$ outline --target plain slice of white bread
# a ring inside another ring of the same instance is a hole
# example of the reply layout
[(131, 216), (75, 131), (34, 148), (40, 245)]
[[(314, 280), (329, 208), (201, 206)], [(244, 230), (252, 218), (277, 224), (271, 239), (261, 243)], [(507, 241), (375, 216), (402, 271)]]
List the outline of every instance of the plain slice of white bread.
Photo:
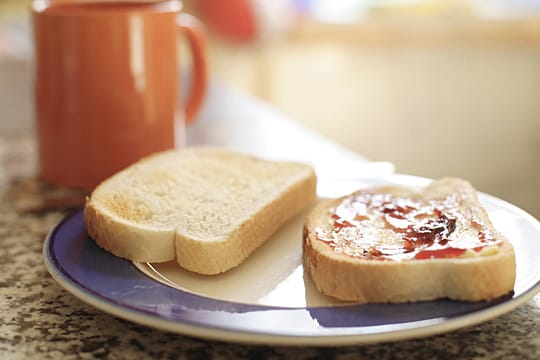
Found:
[(184, 149), (168, 151), (147, 157), (116, 174), (99, 185), (87, 200), (84, 215), (88, 232), (98, 245), (118, 256), (139, 262), (164, 262), (176, 259), (181, 267), (202, 274), (218, 274), (238, 265), (288, 220), (310, 205), (316, 199), (316, 179), (313, 167), (299, 163), (271, 161), (219, 148), (199, 147), (189, 147)]
[[(325, 200), (316, 206), (307, 218), (304, 226), (303, 257), (305, 270), (322, 293), (339, 299), (361, 303), (390, 303), (409, 302), (447, 298), (466, 301), (490, 300), (504, 295), (512, 291), (515, 279), (515, 257), (512, 245), (503, 235), (495, 230), (477, 197), (475, 189), (466, 181), (453, 178), (444, 178), (433, 182), (424, 189), (417, 191), (397, 186), (364, 189), (338, 199)], [(432, 223), (423, 228), (431, 226), (439, 232), (430, 248), (428, 243), (413, 248), (410, 238), (405, 242), (403, 233), (409, 224), (402, 222), (392, 203), (403, 207), (405, 215), (411, 208), (406, 206), (412, 204), (425, 204), (424, 213), (430, 213), (430, 206), (443, 208), (440, 221), (453, 224), (446, 233)], [(450, 256), (429, 256), (444, 248), (459, 248), (458, 253)], [(339, 236), (335, 231), (345, 221), (342, 217), (349, 219)], [(374, 211), (370, 213), (370, 206), (379, 210), (382, 198), (383, 212)], [(378, 200), (371, 194), (379, 194)], [(385, 219), (388, 214), (395, 217)], [(395, 224), (398, 228), (387, 225)]]

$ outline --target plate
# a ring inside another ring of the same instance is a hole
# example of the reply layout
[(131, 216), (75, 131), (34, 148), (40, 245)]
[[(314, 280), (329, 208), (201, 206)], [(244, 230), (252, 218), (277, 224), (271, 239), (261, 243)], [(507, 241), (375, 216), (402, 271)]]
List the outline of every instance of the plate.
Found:
[[(540, 224), (536, 219), (517, 207), (495, 197), (480, 193), (479, 197), (496, 228), (507, 236), (514, 245), (517, 265), (515, 286), (512, 294), (489, 302), (463, 302), (442, 300), (403, 304), (376, 304), (360, 305), (340, 303), (317, 293), (308, 276), (304, 276), (301, 264), (301, 233), (302, 215), (292, 220), (238, 267), (221, 275), (207, 277), (191, 274), (170, 263), (158, 265), (134, 263), (114, 256), (98, 247), (88, 236), (84, 223), (82, 210), (68, 216), (51, 231), (44, 244), (44, 259), (49, 272), (63, 287), (88, 304), (118, 317), (162, 330), (209, 339), (234, 342), (282, 345), (301, 345), (328, 346), (360, 344), (407, 339), (433, 335), (480, 323), (511, 311), (531, 298), (540, 291)], [(417, 187), (426, 185), (431, 180), (407, 175), (393, 175), (385, 178), (318, 181), (318, 197), (331, 197), (343, 195), (363, 186), (393, 184)]]

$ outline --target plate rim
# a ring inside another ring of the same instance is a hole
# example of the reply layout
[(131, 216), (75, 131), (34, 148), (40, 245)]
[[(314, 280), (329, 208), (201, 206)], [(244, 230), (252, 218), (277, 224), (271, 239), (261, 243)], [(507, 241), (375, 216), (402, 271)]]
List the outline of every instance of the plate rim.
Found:
[[(296, 333), (290, 329), (285, 333), (272, 333), (262, 330), (224, 328), (220, 326), (210, 326), (169, 319), (143, 310), (119, 304), (84, 286), (74, 278), (62, 271), (61, 264), (57, 264), (52, 253), (52, 242), (57, 231), (74, 217), (80, 216), (84, 210), (80, 209), (67, 215), (48, 233), (43, 246), (43, 256), (46, 267), (53, 278), (65, 289), (80, 300), (100, 310), (123, 319), (164, 331), (211, 340), (248, 344), (267, 344), (286, 346), (332, 346), (370, 344), (382, 342), (403, 340), (431, 336), (475, 325), (498, 317), (519, 307), (540, 292), (540, 278), (533, 285), (517, 296), (489, 307), (449, 318), (440, 317), (394, 324), (374, 325), (359, 327), (318, 328)], [(504, 200), (488, 194), (478, 192), (482, 196), (532, 222), (540, 233), (540, 222), (524, 210)], [(396, 174), (378, 179), (383, 180), (404, 178), (424, 182), (431, 181), (431, 179), (403, 174)], [(281, 310), (294, 309), (308, 309), (309, 307), (294, 308), (288, 307), (274, 307)], [(169, 286), (153, 279), (151, 280), (163, 286)], [(356, 179), (360, 182), (364, 179)]]

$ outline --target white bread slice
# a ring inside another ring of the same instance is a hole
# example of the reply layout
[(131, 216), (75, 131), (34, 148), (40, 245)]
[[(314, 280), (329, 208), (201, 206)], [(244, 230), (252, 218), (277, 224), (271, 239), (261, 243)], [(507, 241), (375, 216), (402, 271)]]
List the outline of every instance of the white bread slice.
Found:
[(147, 157), (116, 174), (99, 185), (87, 200), (84, 215), (88, 232), (98, 245), (118, 256), (140, 262), (164, 262), (176, 259), (181, 267), (202, 274), (218, 274), (238, 265), (288, 220), (300, 212), (313, 202), (316, 196), (316, 180), (313, 168), (301, 163), (269, 161), (219, 148), (189, 147), (185, 149), (168, 151)]
[[(512, 291), (515, 279), (515, 260), (513, 247), (505, 237), (494, 229), (486, 212), (478, 201), (474, 188), (462, 179), (446, 178), (434, 181), (427, 187), (419, 191), (393, 186), (364, 189), (338, 199), (326, 200), (318, 204), (309, 215), (304, 225), (303, 256), (305, 269), (321, 292), (339, 299), (361, 303), (392, 303), (409, 302), (447, 298), (466, 301), (490, 300), (504, 295)], [(414, 229), (422, 229), (422, 235), (406, 227), (419, 220)], [(450, 248), (453, 255), (444, 258), (444, 250), (436, 250)], [(431, 213), (431, 224), (429, 214), (434, 208), (442, 209), (440, 213)], [(401, 211), (391, 204), (402, 206)], [(417, 205), (420, 212), (411, 209)]]

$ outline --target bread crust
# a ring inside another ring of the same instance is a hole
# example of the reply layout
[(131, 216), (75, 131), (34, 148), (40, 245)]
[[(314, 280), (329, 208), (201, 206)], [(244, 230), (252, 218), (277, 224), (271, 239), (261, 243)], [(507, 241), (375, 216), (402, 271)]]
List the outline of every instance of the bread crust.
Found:
[[(513, 289), (515, 278), (515, 257), (512, 245), (501, 233), (495, 233), (502, 241), (502, 245), (495, 245), (497, 251), (493, 254), (480, 254), (469, 257), (400, 260), (386, 260), (355, 257), (334, 251), (330, 244), (317, 238), (316, 233), (317, 229), (327, 224), (331, 209), (336, 208), (346, 197), (323, 201), (314, 208), (305, 222), (303, 236), (303, 256), (305, 270), (311, 277), (316, 286), (322, 293), (343, 300), (361, 303), (397, 303), (449, 298), (455, 300), (472, 301), (489, 300), (505, 295)], [(386, 188), (385, 191), (397, 191), (403, 194), (403, 188)]]

